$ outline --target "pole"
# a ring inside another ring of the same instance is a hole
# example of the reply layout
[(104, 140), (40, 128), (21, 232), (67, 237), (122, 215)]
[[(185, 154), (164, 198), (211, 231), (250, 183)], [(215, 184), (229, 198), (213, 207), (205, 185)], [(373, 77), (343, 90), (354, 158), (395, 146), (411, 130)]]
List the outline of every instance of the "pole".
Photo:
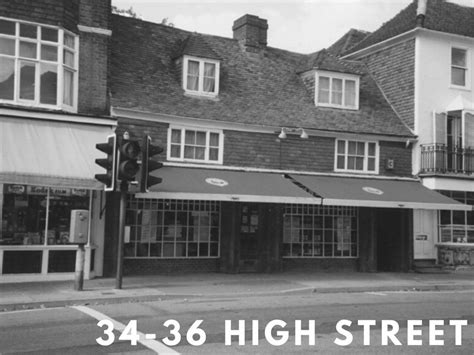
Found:
[(117, 258), (117, 267), (116, 280), (115, 289), (122, 289), (123, 270), (124, 248), (124, 236), (125, 224), (126, 206), (126, 202), (128, 187), (127, 181), (122, 181), (120, 187), (120, 200), (119, 223), (118, 239)]
[(74, 290), (79, 291), (83, 291), (84, 275), (85, 251), (83, 243), (79, 243), (81, 244), (78, 244), (78, 249), (76, 255), (75, 277), (74, 284)]

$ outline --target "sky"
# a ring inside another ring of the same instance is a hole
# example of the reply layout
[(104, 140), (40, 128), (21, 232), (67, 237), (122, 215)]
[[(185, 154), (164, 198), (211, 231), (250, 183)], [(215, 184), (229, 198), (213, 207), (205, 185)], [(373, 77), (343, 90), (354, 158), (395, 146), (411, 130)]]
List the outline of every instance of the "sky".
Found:
[[(232, 25), (234, 21), (243, 15), (248, 14), (256, 15), (268, 21), (268, 45), (274, 47), (300, 53), (310, 53), (328, 47), (352, 28), (368, 31), (374, 31), (408, 5), (412, 0), (257, 0), (222, 0), (218, 1), (200, 0), (141, 0), (137, 1), (123, 0), (112, 0), (112, 4), (121, 9), (127, 9), (131, 7), (143, 20), (160, 23), (165, 18), (177, 28), (225, 37), (232, 37)], [(467, 6), (474, 6), (474, 0), (450, 0), (453, 2)]]

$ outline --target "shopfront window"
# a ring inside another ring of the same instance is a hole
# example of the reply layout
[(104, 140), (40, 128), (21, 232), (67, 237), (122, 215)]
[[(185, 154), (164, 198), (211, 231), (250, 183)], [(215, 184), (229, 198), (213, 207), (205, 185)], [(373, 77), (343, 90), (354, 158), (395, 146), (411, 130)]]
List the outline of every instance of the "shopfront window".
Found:
[[(444, 243), (474, 243), (474, 211), (457, 211), (443, 210), (439, 212), (439, 242)], [(474, 192), (454, 191), (438, 191), (442, 194), (462, 203), (470, 205), (474, 205)]]
[(69, 243), (69, 235), (71, 210), (80, 209), (89, 210), (89, 191), (82, 189), (58, 188), (12, 184), (4, 184), (1, 189), (0, 202), (0, 216), (2, 222), (0, 232), (0, 245), (60, 245)]
[(127, 206), (125, 238), (125, 257), (158, 258), (206, 258), (219, 256), (220, 224), (220, 203), (216, 201), (171, 200), (137, 199), (130, 197)]
[(353, 207), (341, 207), (306, 205), (286, 205), (284, 215), (283, 246), (283, 257), (302, 257), (315, 258), (322, 257), (326, 258), (349, 257), (358, 257), (357, 209)]

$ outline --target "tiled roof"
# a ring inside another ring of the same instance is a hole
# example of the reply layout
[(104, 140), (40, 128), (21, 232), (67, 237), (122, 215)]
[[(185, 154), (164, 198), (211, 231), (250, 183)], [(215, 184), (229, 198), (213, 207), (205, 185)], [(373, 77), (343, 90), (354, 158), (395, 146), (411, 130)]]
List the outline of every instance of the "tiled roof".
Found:
[[(423, 27), (432, 30), (465, 36), (474, 37), (474, 7), (466, 7), (443, 0), (428, 0), (425, 18)], [(416, 28), (417, 6), (418, 1), (415, 0), (398, 14), (360, 42), (347, 51), (346, 54), (365, 48)]]
[(329, 50), (323, 49), (323, 50), (307, 55), (298, 71), (303, 72), (308, 71), (313, 69), (355, 74), (359, 75), (364, 74), (366, 70), (362, 63), (357, 62), (353, 62), (339, 59), (336, 55), (332, 54)]
[(210, 59), (215, 59), (219, 60), (221, 59), (212, 49), (206, 42), (202, 35), (196, 34), (191, 34), (184, 40), (180, 48), (177, 52), (174, 57), (178, 57), (183, 55), (187, 55), (200, 57)]
[(360, 42), (370, 34), (370, 32), (360, 30), (356, 29), (351, 29), (346, 33), (337, 41), (328, 48), (328, 51), (335, 55), (335, 56), (339, 57), (342, 53), (347, 52), (354, 46)]
[(286, 51), (266, 46), (263, 53), (248, 53), (244, 51), (238, 41), (233, 39), (207, 35), (201, 35), (203, 40), (221, 60), (219, 95), (217, 99), (208, 99), (184, 95), (179, 72), (174, 56), (191, 33), (186, 31), (164, 25), (147, 22), (136, 19), (113, 15), (112, 19), (111, 66), (111, 102), (113, 106), (149, 112), (220, 121), (263, 125), (312, 128), (324, 130), (402, 136), (413, 136), (408, 128), (403, 124), (387, 102), (373, 79), (366, 73), (362, 74), (360, 82), (360, 109), (356, 111), (315, 107), (313, 94), (308, 91), (302, 79), (298, 73), (303, 62), (307, 62), (310, 56)]

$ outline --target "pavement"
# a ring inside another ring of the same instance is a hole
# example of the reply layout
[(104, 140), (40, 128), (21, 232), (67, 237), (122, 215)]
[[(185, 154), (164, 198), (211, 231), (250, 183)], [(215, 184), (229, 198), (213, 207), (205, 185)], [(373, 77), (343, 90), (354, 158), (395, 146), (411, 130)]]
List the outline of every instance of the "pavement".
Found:
[(441, 291), (474, 290), (474, 271), (444, 274), (388, 273), (327, 272), (288, 272), (269, 274), (227, 274), (219, 273), (135, 276), (124, 276), (121, 289), (115, 289), (115, 278), (98, 278), (91, 280), (85, 280), (82, 291), (74, 291), (74, 280), (66, 281), (50, 281), (11, 283), (0, 283), (0, 312), (13, 310), (58, 307), (70, 305), (86, 305), (164, 300), (169, 299), (187, 299), (193, 297), (214, 298), (252, 296), (355, 292), (414, 291)]

